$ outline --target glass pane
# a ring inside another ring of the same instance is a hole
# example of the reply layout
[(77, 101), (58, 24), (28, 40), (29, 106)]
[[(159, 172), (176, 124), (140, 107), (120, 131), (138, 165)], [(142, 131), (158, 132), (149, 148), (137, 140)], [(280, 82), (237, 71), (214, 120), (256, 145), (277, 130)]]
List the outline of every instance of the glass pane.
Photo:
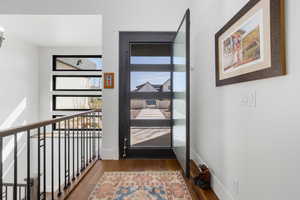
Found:
[(166, 64), (171, 64), (171, 45), (169, 44), (154, 44), (149, 43), (147, 44), (132, 44), (131, 46), (131, 50), (130, 63), (133, 64), (145, 64), (149, 65)]
[(101, 97), (82, 96), (76, 97), (78, 96), (55, 96), (55, 109), (59, 109), (57, 110), (63, 109), (74, 110), (79, 109), (83, 110), (96, 109), (101, 109), (102, 105), (102, 101)]
[(55, 77), (55, 89), (60, 90), (98, 90), (102, 88), (101, 83), (102, 82), (100, 77)]
[(77, 71), (84, 70), (101, 70), (102, 68), (102, 59), (100, 58), (87, 58), (69, 57), (57, 57), (55, 62), (57, 71), (58, 70), (73, 70)]
[(171, 64), (171, 57), (165, 56), (164, 57), (162, 56), (151, 57), (141, 56), (131, 56), (130, 60), (131, 64), (141, 65), (143, 64), (150, 65), (154, 65)]
[[(73, 129), (102, 129), (102, 117), (98, 115), (94, 115), (91, 117), (96, 117), (91, 119), (91, 118), (87, 120), (87, 118), (80, 117), (74, 118), (74, 123), (73, 120), (70, 120), (69, 124), (66, 125), (71, 127), (68, 128)], [(61, 121), (60, 124), (60, 129), (65, 129), (66, 127), (65, 121)], [(59, 124), (57, 123), (56, 122), (54, 129), (56, 130), (59, 128)], [(53, 116), (53, 118), (57, 118), (62, 117), (64, 116)]]
[(170, 99), (131, 99), (131, 119), (170, 119)]
[[(167, 93), (171, 92), (171, 72), (135, 71), (130, 72), (130, 90), (133, 94), (133, 96), (130, 100), (130, 104), (131, 120), (141, 120), (138, 122), (143, 122), (142, 120), (146, 120), (144, 125), (140, 125), (130, 128), (130, 142), (132, 147), (141, 147), (145, 148), (150, 147), (171, 147), (171, 128), (169, 127), (154, 127), (150, 127), (145, 124), (153, 122), (153, 120), (170, 120), (171, 110), (171, 99), (167, 97)], [(133, 44), (131, 47), (131, 55), (130, 60), (131, 64), (150, 65), (151, 68), (157, 66), (155, 65), (171, 64), (171, 48), (170, 44)], [(158, 94), (152, 94), (154, 93), (160, 93)]]
[(171, 87), (170, 85), (171, 83), (170, 79), (171, 73), (169, 72), (131, 72), (131, 91), (136, 92), (170, 92)]
[(162, 127), (152, 128), (154, 127), (131, 127), (130, 133), (131, 137), (130, 138), (130, 142), (132, 147), (170, 147), (171, 135), (171, 129), (167, 127), (166, 128)]
[(186, 76), (187, 71), (186, 60), (186, 19), (181, 26), (178, 32), (174, 42), (173, 54), (174, 58), (173, 61), (174, 65), (173, 80), (174, 95), (173, 96), (173, 116), (174, 120), (173, 127), (173, 148), (177, 158), (179, 161), (183, 169), (186, 170), (187, 157), (186, 154), (187, 149), (186, 126), (187, 125), (186, 116), (187, 113), (186, 108), (187, 93), (186, 92), (187, 87)]

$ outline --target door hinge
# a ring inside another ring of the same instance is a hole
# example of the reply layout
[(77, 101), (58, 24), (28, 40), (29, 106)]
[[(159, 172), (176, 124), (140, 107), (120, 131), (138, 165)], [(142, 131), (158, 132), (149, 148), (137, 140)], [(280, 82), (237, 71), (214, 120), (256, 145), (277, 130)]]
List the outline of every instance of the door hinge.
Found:
[(128, 140), (125, 136), (124, 140), (123, 151), (123, 157), (124, 159), (127, 155), (126, 153), (127, 147), (127, 142)]

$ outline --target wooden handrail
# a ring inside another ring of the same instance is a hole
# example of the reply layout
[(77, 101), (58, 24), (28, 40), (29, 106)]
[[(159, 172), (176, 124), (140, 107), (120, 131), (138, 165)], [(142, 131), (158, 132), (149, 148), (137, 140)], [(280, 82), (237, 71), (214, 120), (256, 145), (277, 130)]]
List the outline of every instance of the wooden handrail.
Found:
[(2, 130), (0, 130), (0, 137), (4, 137), (12, 135), (18, 133), (34, 129), (57, 123), (58, 122), (63, 121), (77, 117), (92, 113), (97, 112), (101, 112), (101, 109), (97, 109), (95, 110), (91, 110), (84, 112), (79, 113), (72, 115), (56, 118), (57, 119), (47, 120), (43, 121), (26, 125), (8, 129)]

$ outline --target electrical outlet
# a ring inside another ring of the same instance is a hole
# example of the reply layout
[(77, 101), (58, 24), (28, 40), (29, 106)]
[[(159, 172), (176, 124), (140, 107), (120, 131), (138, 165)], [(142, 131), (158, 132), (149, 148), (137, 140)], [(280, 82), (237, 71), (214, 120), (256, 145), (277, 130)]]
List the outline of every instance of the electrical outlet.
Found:
[(248, 102), (248, 106), (250, 107), (254, 107), (252, 108), (256, 107), (256, 92), (254, 91), (250, 93), (249, 92), (249, 97), (247, 98), (249, 98)]
[(240, 104), (241, 102), (241, 106), (247, 106), (248, 104), (248, 100), (247, 96), (243, 96), (245, 97), (242, 97)]
[(256, 91), (255, 91), (248, 93), (241, 98), (241, 106), (250, 107), (255, 108), (256, 106)]

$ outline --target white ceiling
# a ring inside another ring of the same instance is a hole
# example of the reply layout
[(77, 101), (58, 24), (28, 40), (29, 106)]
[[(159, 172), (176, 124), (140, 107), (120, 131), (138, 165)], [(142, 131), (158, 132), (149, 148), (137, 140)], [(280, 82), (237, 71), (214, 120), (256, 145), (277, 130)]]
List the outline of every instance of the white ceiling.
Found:
[(93, 46), (102, 46), (102, 15), (0, 15), (0, 27), (4, 28), (7, 39), (9, 39), (10, 35), (14, 36), (39, 46), (47, 46), (70, 47)]

